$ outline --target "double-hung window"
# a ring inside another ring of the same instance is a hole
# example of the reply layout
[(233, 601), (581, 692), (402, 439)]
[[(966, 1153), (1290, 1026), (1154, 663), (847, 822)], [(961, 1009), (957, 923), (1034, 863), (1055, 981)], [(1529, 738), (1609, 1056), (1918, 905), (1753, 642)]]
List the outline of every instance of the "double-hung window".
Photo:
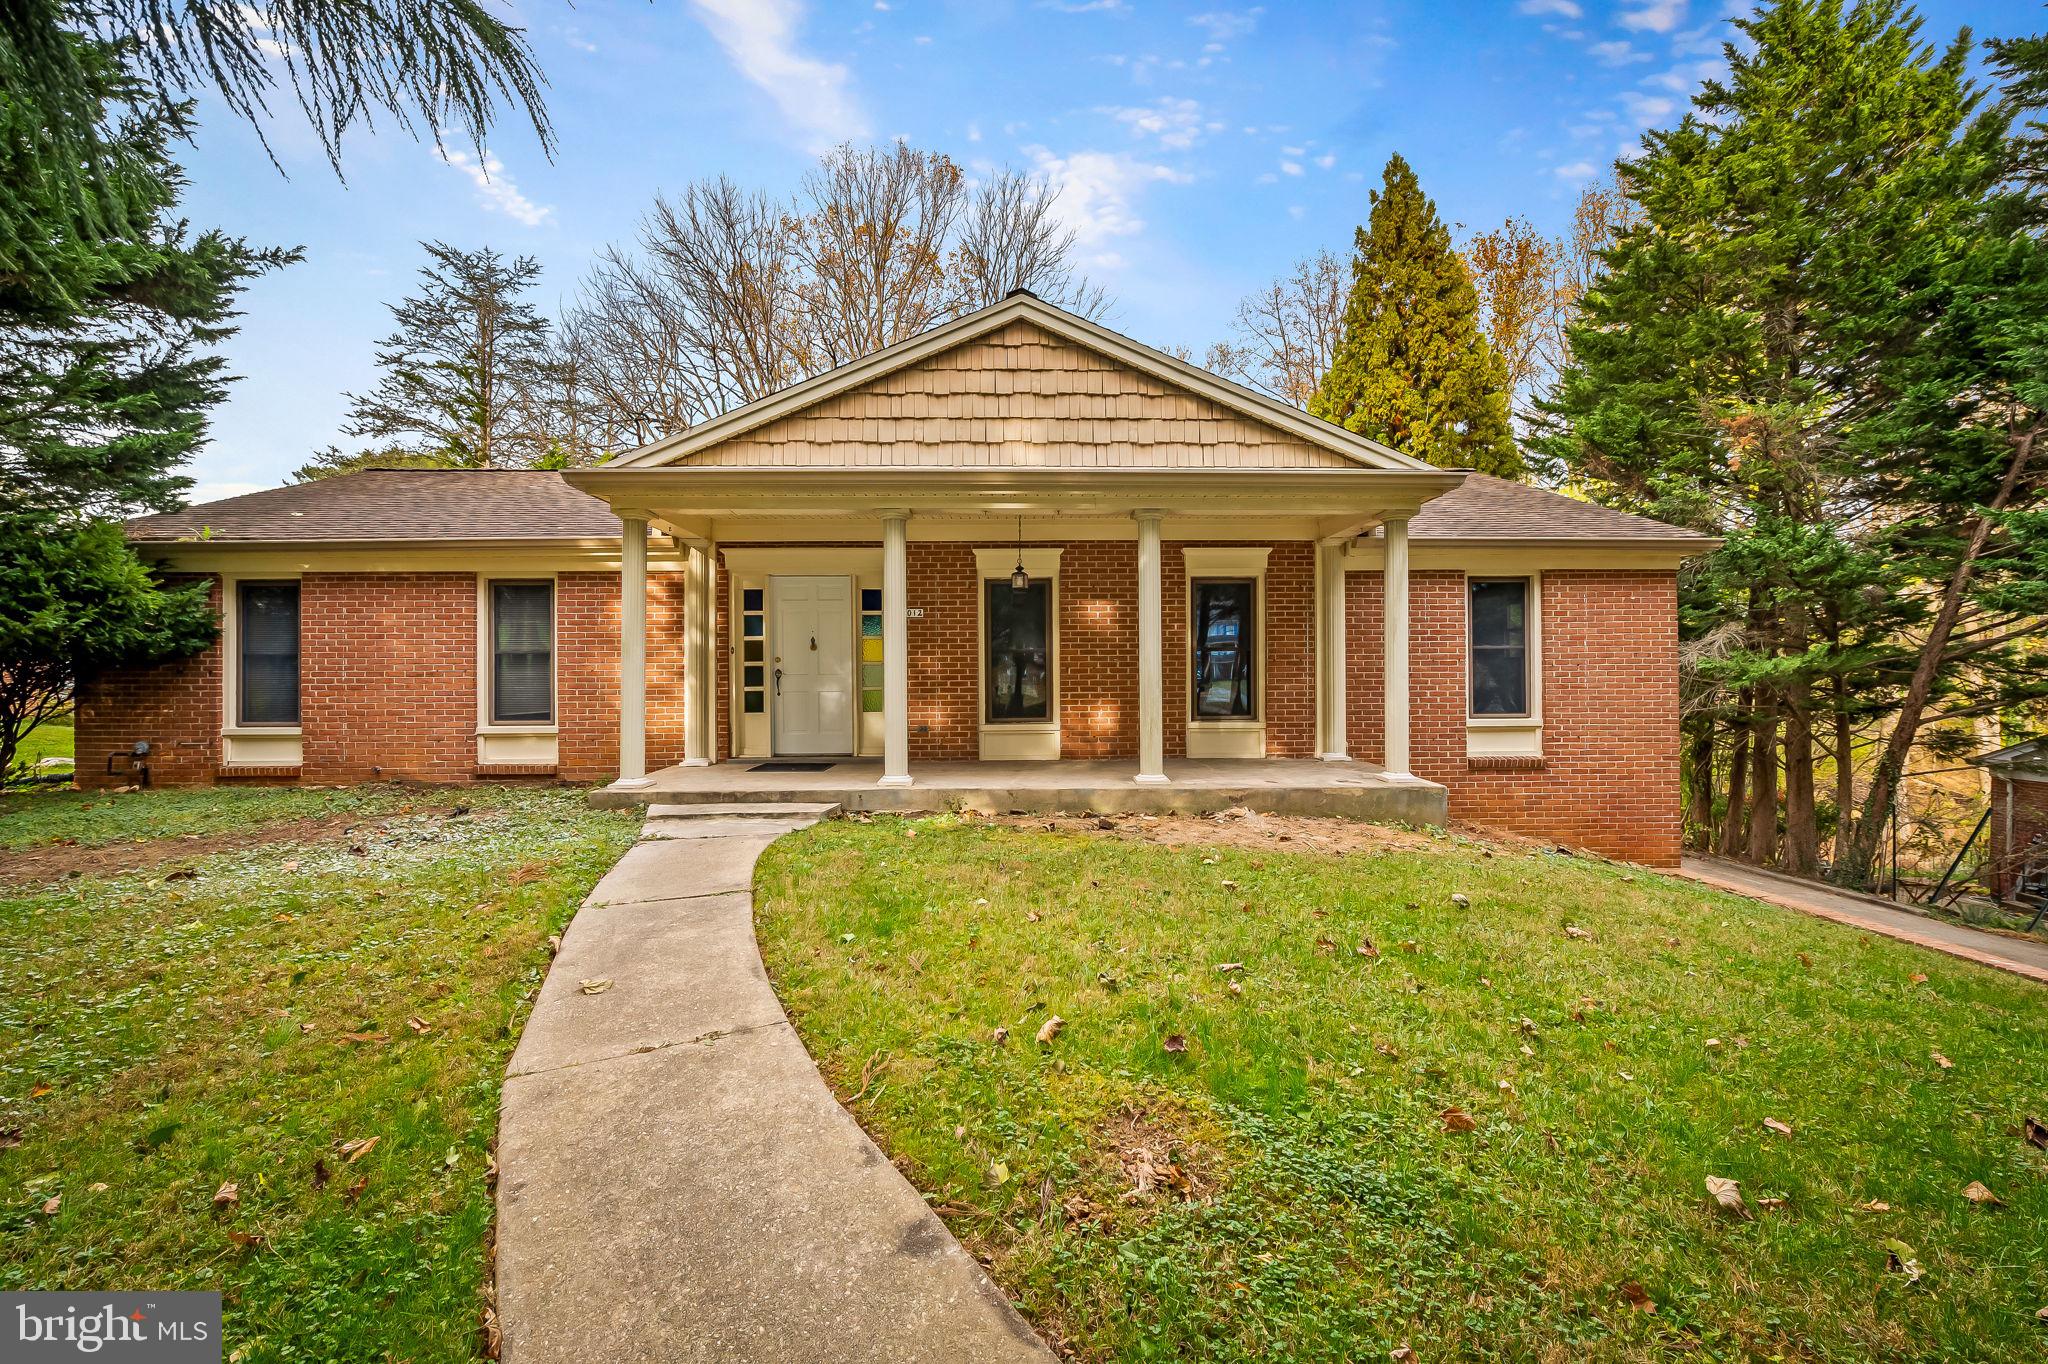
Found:
[(984, 579), (986, 681), (986, 721), (995, 723), (1051, 720), (1051, 582), (1036, 576), (1020, 591), (1007, 579)]
[(1255, 624), (1256, 583), (1253, 579), (1197, 580), (1192, 584), (1193, 676), (1193, 712), (1196, 719), (1250, 719), (1256, 715), (1255, 642), (1258, 636)]
[(554, 589), (551, 581), (492, 582), (489, 589), (490, 687), (490, 723), (502, 725), (549, 725), (555, 722), (554, 689)]
[(1476, 718), (1518, 718), (1531, 716), (1532, 684), (1530, 673), (1530, 601), (1532, 582), (1527, 578), (1481, 579), (1469, 579), (1470, 679), (1470, 715)]
[(251, 727), (294, 727), (300, 723), (300, 590), (298, 582), (240, 582), (236, 588), (237, 671), (237, 725)]

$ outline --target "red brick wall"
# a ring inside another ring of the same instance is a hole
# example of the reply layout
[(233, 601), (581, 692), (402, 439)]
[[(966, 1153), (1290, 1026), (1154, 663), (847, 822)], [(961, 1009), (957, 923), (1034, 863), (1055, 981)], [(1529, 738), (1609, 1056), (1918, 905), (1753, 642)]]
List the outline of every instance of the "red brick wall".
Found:
[(1079, 760), (1135, 759), (1138, 739), (1136, 541), (1083, 541), (1066, 544), (1059, 562), (1058, 657), (1056, 663), (1062, 758)]
[(937, 760), (971, 760), (978, 757), (979, 714), (977, 569), (972, 545), (912, 542), (907, 548), (907, 605), (923, 610), (923, 616), (906, 621), (909, 662), (909, 747), (911, 762)]
[(437, 781), (464, 780), (475, 772), (477, 578), (467, 573), (335, 574), (307, 573), (300, 580), (302, 776), (306, 781), (328, 783), (397, 778)]
[[(2011, 894), (2031, 839), (2037, 835), (2048, 840), (2048, 782), (2010, 779), (1994, 776), (1990, 824), (1990, 847), (1996, 892), (2002, 897)], [(2008, 842), (2008, 820), (2010, 824), (2010, 838)]]
[[(75, 708), (75, 746), (77, 781), (86, 788), (128, 784), (126, 763), (117, 763), (115, 776), (106, 774), (106, 761), (111, 752), (128, 752), (138, 739), (150, 742), (150, 778), (156, 785), (191, 785), (211, 782), (219, 765), (222, 706), (221, 654), (217, 646), (190, 658), (152, 668), (121, 670), (93, 680), (81, 688)], [(211, 582), (210, 599), (217, 612), (221, 602), (219, 578), (206, 574)], [(173, 577), (171, 583), (190, 582), (193, 577)]]
[[(1540, 765), (1467, 757), (1465, 750), (1465, 585), (1459, 571), (1428, 571), (1411, 574), (1411, 760), (1416, 774), (1449, 787), (1451, 815), (1659, 866), (1676, 863), (1680, 845), (1678, 778), (1679, 756), (1675, 574), (1668, 571), (1554, 570), (1541, 578), (1543, 757)], [(1378, 573), (1353, 574), (1347, 584), (1347, 641), (1351, 664), (1347, 717), (1350, 752), (1363, 760), (1382, 761), (1382, 579)]]
[[(617, 775), (619, 652), (621, 605), (617, 574), (607, 572), (562, 573), (557, 580), (558, 776), (567, 781), (608, 781)], [(678, 570), (650, 572), (648, 579), (646, 705), (646, 757), (650, 769), (681, 762), (685, 745), (684, 687), (686, 575)]]

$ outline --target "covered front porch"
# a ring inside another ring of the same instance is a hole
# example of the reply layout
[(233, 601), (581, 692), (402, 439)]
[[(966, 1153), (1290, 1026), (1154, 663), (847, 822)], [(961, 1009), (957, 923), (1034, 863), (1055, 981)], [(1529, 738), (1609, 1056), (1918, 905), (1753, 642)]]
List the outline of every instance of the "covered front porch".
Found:
[(1446, 817), (1446, 789), (1432, 782), (1391, 778), (1374, 763), (1304, 759), (1166, 759), (1163, 783), (1138, 783), (1135, 761), (936, 761), (919, 764), (914, 785), (882, 786), (882, 762), (868, 758), (801, 763), (744, 760), (694, 767), (675, 765), (653, 772), (644, 786), (610, 786), (595, 797), (602, 806), (827, 803), (852, 811), (986, 810), (998, 813), (1205, 814), (1240, 806), (1271, 814), (1332, 815), (1386, 822), (1441, 825)]

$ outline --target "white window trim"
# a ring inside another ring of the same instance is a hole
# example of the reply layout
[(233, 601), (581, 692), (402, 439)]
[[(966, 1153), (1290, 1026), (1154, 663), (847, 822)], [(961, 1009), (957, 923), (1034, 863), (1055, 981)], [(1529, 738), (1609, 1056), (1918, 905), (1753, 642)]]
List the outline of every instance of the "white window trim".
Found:
[(1061, 593), (1059, 564), (1063, 546), (1025, 546), (1020, 560), (1032, 579), (1048, 581), (1048, 717), (1043, 720), (991, 721), (987, 713), (988, 646), (986, 585), (992, 581), (1008, 582), (1020, 558), (1018, 546), (976, 548), (976, 617), (977, 729), (982, 760), (1057, 760), (1061, 748), (1060, 689), (1063, 671), (1059, 654)]
[[(1187, 546), (1182, 549), (1186, 612), (1186, 648), (1182, 667), (1183, 703), (1189, 737), (1189, 757), (1264, 757), (1264, 736), (1267, 726), (1267, 570), (1271, 546)], [(1254, 679), (1253, 717), (1202, 717), (1195, 714), (1194, 669), (1196, 646), (1194, 623), (1194, 585), (1199, 580), (1248, 580), (1254, 583), (1254, 634), (1252, 639)]]
[[(559, 684), (559, 576), (551, 572), (518, 573), (514, 572), (477, 573), (476, 650), (477, 693), (477, 734), (507, 736), (555, 736), (559, 733), (560, 715)], [(497, 723), (492, 720), (492, 647), (490, 590), (492, 583), (535, 583), (544, 581), (550, 584), (550, 706), (553, 723)]]
[[(222, 737), (227, 738), (300, 738), (303, 732), (303, 664), (304, 610), (302, 574), (294, 572), (221, 574), (222, 610), (222, 627), (219, 646), (222, 651)], [(239, 719), (239, 702), (241, 686), (241, 660), (239, 646), (240, 586), (245, 583), (271, 583), (294, 582), (300, 585), (301, 724), (287, 725), (243, 725)]]
[[(1468, 757), (1542, 757), (1543, 705), (1543, 573), (1533, 569), (1524, 573), (1465, 573), (1462, 616), (1464, 668), (1463, 697), (1467, 705)], [(1530, 707), (1527, 716), (1483, 716), (1472, 714), (1472, 626), (1470, 608), (1472, 582), (1515, 580), (1527, 581), (1527, 679)]]

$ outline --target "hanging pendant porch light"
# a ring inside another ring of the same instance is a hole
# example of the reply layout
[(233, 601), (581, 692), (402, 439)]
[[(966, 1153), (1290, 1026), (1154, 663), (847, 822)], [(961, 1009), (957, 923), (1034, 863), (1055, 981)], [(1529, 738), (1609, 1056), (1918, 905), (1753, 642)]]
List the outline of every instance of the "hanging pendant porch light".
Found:
[(1014, 593), (1021, 594), (1027, 591), (1031, 583), (1030, 577), (1024, 566), (1022, 555), (1021, 527), (1022, 519), (1020, 514), (1018, 519), (1017, 542), (1017, 562), (1010, 579), (1010, 584)]

